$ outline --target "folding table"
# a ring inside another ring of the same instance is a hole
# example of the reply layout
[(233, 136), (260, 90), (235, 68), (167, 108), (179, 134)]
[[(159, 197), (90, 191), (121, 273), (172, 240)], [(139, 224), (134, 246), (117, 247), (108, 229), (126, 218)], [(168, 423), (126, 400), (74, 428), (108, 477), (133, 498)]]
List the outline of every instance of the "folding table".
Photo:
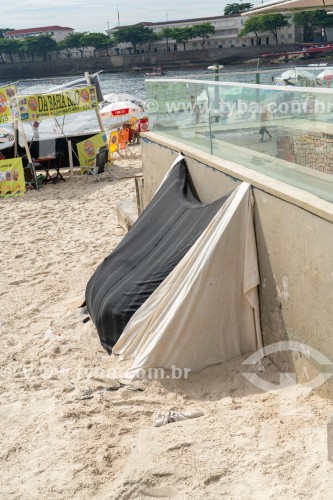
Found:
[[(60, 172), (61, 162), (61, 157), (59, 154), (55, 155), (56, 154), (51, 154), (46, 156), (37, 158), (36, 161), (38, 163), (42, 166), (46, 173), (46, 180), (45, 182), (51, 181), (53, 183), (57, 182), (60, 179), (64, 181), (65, 183), (65, 180)], [(51, 177), (50, 170), (52, 169), (56, 170), (56, 176)]]

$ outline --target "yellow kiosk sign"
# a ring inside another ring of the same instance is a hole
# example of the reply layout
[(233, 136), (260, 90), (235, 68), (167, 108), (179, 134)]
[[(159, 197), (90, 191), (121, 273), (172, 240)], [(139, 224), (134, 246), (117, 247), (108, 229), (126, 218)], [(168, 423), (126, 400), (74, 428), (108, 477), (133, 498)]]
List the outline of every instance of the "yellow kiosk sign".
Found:
[(13, 85), (0, 88), (0, 124), (4, 124), (12, 122), (16, 116), (16, 103), (14, 98), (16, 94), (16, 87)]
[(15, 159), (0, 160), (0, 198), (15, 196), (22, 196), (25, 192), (25, 180), (22, 162), (22, 158), (13, 158)]
[(98, 104), (96, 90), (95, 86), (89, 86), (81, 88), (71, 89), (60, 92), (49, 94), (42, 94), (18, 96), (17, 101), (20, 121), (34, 121), (42, 119), (76, 113), (97, 108)]
[(107, 139), (104, 133), (100, 133), (88, 139), (77, 144), (77, 148), (80, 164), (80, 166), (93, 166), (96, 156), (98, 149), (106, 145), (107, 145)]

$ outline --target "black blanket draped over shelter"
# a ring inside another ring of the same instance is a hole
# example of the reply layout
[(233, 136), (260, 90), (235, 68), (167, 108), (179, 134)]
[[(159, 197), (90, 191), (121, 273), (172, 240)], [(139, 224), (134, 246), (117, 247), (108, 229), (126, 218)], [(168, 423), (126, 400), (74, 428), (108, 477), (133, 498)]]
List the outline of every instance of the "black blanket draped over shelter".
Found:
[(181, 160), (172, 170), (153, 199), (132, 228), (117, 247), (103, 262), (97, 269), (88, 283), (86, 291), (86, 302), (89, 314), (97, 328), (102, 345), (110, 353), (126, 325), (132, 316), (157, 288), (177, 265), (194, 244), (229, 197), (229, 195), (203, 206), (195, 194), (185, 161)]

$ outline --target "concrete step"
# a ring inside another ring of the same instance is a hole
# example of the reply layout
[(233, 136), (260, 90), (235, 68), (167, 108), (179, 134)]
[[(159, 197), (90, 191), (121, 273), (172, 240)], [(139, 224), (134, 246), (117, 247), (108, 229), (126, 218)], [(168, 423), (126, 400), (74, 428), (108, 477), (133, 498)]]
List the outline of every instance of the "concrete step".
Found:
[(138, 210), (136, 202), (131, 199), (122, 200), (116, 204), (117, 210), (118, 224), (126, 230), (128, 231), (134, 224), (138, 218)]

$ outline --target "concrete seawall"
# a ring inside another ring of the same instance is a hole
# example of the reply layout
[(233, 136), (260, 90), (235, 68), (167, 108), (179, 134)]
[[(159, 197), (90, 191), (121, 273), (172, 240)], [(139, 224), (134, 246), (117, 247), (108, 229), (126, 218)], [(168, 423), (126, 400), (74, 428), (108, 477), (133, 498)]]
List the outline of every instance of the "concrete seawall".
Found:
[(223, 49), (212, 49), (157, 53), (96, 57), (81, 59), (77, 58), (62, 60), (53, 59), (49, 61), (19, 62), (0, 64), (0, 80), (7, 80), (29, 78), (43, 78), (81, 74), (85, 71), (91, 72), (101, 70), (108, 72), (135, 71), (146, 70), (158, 65), (166, 69), (179, 69), (201, 67), (205, 67), (209, 64), (217, 63), (224, 64), (241, 63), (249, 59), (256, 58), (263, 53), (280, 53), (299, 49), (299, 44), (288, 44), (290, 45), (268, 46), (238, 47)]
[[(312, 348), (325, 356), (333, 363), (333, 345), (331, 332), (333, 320), (332, 297), (333, 229), (331, 205), (315, 196), (271, 178), (181, 143), (161, 136), (155, 133), (148, 133), (143, 140), (144, 205), (147, 205), (180, 150), (185, 154), (191, 177), (202, 203), (208, 203), (231, 191), (243, 180), (252, 184), (255, 203), (255, 225), (261, 280), (259, 290), (263, 338), (266, 346), (282, 341), (298, 342)], [(321, 370), (313, 357), (285, 351), (276, 353), (272, 357), (280, 372), (296, 373), (299, 383), (309, 382)], [(333, 399), (333, 382), (331, 378), (331, 383), (323, 383), (320, 387), (320, 393)]]

